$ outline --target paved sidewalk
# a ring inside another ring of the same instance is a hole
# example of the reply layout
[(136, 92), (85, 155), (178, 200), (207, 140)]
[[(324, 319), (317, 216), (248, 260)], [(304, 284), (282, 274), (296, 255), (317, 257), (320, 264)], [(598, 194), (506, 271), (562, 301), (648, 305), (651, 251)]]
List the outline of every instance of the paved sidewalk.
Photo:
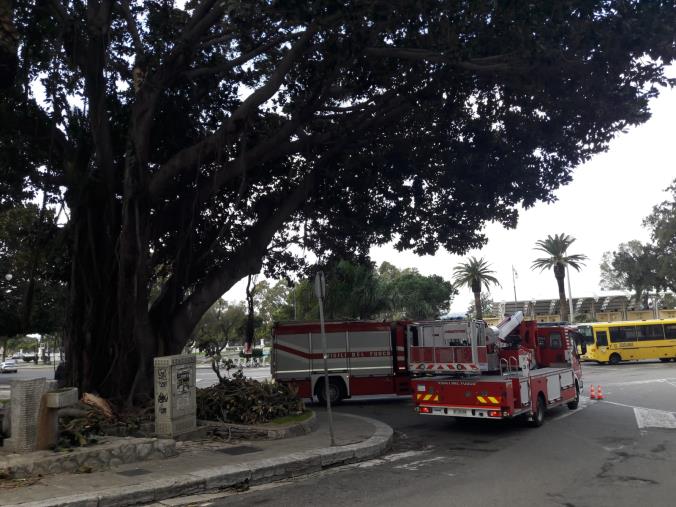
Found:
[(336, 447), (329, 447), (328, 422), (325, 413), (318, 413), (319, 428), (311, 434), (281, 440), (265, 441), (240, 441), (230, 444), (218, 441), (178, 442), (181, 454), (174, 458), (118, 466), (106, 471), (83, 474), (62, 474), (44, 477), (34, 485), (0, 491), (0, 505), (25, 507), (78, 506), (96, 507), (133, 505), (156, 502), (181, 495), (197, 494), (235, 486), (264, 483), (318, 471), (324, 468), (368, 459), (380, 455), (389, 448), (393, 433), (390, 427), (376, 420), (347, 414), (334, 414)]

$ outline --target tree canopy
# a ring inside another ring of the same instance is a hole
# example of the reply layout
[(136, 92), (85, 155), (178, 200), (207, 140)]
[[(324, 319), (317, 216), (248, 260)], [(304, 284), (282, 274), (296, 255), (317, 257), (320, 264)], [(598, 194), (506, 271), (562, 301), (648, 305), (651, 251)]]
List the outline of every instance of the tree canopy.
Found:
[(71, 215), (65, 230), (72, 264), (67, 329), (68, 375), (81, 388), (129, 398), (149, 394), (152, 355), (179, 352), (203, 314), (238, 280), (261, 269), (274, 276), (303, 267), (305, 258), (294, 250), (344, 258), (364, 256), (370, 245), (393, 241), (398, 248), (429, 254), (442, 247), (457, 254), (483, 244), (482, 224), (494, 220), (514, 227), (518, 205), (553, 200), (553, 190), (570, 180), (570, 169), (606, 147), (616, 132), (649, 118), (648, 101), (668, 82), (663, 67), (674, 59), (676, 14), (671, 3), (573, 0), (554, 2), (359, 1), (248, 2), (188, 1), (183, 8), (165, 0), (10, 2), (16, 45), (2, 46), (3, 56), (18, 48), (18, 66), (4, 89), (0, 109), (0, 160), (3, 203), (17, 203), (39, 190), (68, 206)]
[[(383, 262), (377, 270), (372, 262), (357, 263), (339, 259), (324, 266), (327, 288), (327, 293), (325, 303), (325, 315), (331, 320), (348, 319), (429, 319), (436, 318), (448, 312), (452, 298), (456, 292), (451, 283), (436, 275), (425, 276), (412, 268), (400, 269), (387, 262)], [(319, 318), (318, 305), (311, 280), (303, 280), (289, 291), (286, 303), (275, 314), (279, 320), (291, 320), (295, 318), (299, 320), (315, 320)]]
[(624, 289), (634, 292), (638, 301), (645, 307), (647, 303), (648, 292), (668, 290), (676, 294), (676, 180), (665, 190), (670, 193), (670, 198), (654, 206), (653, 211), (643, 222), (650, 232), (651, 242), (645, 243), (635, 240), (619, 244), (616, 251), (605, 252), (600, 266), (601, 274), (601, 287), (605, 289)]

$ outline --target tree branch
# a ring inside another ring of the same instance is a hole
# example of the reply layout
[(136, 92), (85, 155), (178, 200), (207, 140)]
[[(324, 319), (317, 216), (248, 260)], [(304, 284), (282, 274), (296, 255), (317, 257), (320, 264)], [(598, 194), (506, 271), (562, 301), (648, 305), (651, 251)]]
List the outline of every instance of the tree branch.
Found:
[(270, 40), (243, 54), (221, 65), (210, 67), (202, 67), (189, 70), (185, 73), (188, 78), (193, 79), (208, 75), (214, 75), (226, 72), (233, 68), (241, 65), (279, 44), (293, 39), (299, 36), (299, 33), (293, 33), (275, 37)]
[[(215, 133), (192, 146), (184, 149), (177, 153), (163, 165), (151, 179), (149, 190), (150, 197), (155, 201), (160, 200), (165, 194), (174, 178), (184, 169), (197, 168), (202, 164), (214, 161), (221, 148), (232, 140), (240, 127), (240, 123), (261, 104), (268, 100), (276, 93), (295, 60), (299, 57), (314, 31), (309, 29), (303, 33), (301, 37), (287, 53), (265, 84), (251, 94), (242, 103)], [(280, 131), (292, 133), (296, 127), (288, 124)]]
[(136, 53), (136, 59), (139, 60), (145, 53), (142, 41), (134, 18), (131, 12), (129, 4), (129, 0), (125, 0), (116, 4), (125, 20), (127, 24), (128, 30), (133, 42)]
[(419, 48), (377, 47), (369, 47), (365, 49), (366, 56), (373, 56), (381, 58), (395, 58), (418, 61), (428, 61), (448, 64), (465, 70), (469, 70), (479, 72), (500, 72), (526, 70), (527, 66), (517, 60), (514, 53), (510, 53), (474, 58), (466, 60), (459, 60), (449, 57), (445, 52)]
[(308, 173), (293, 191), (276, 207), (270, 206), (265, 217), (261, 218), (251, 229), (246, 242), (236, 249), (232, 256), (224, 266), (208, 276), (179, 307), (172, 320), (173, 336), (177, 338), (189, 335), (206, 311), (212, 306), (215, 301), (242, 277), (260, 270), (262, 259), (269, 244), (275, 234), (291, 216), (295, 212), (301, 207), (314, 185), (315, 178), (313, 173)]

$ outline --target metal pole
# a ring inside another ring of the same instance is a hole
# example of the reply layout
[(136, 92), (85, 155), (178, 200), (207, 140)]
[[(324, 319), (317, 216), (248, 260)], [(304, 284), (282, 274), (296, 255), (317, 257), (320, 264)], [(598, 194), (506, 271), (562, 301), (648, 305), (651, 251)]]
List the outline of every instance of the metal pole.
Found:
[(517, 297), (515, 281), (515, 274), (516, 272), (514, 267), (512, 264), (512, 270), (513, 286), (514, 296), (515, 308), (514, 312), (516, 312), (518, 303), (517, 302)]
[(315, 290), (318, 298), (320, 318), (320, 326), (322, 338), (323, 352), (324, 380), (324, 385), (326, 402), (326, 406), (329, 424), (330, 440), (330, 445), (335, 447), (335, 442), (329, 386), (328, 367), (328, 357), (327, 342), (325, 328), (323, 306), (323, 301), (325, 294), (325, 289), (324, 274), (320, 272), (316, 274), (315, 285)]
[(573, 301), (569, 271), (567, 264), (566, 267), (566, 274), (568, 282), (569, 304), (570, 322), (573, 323), (575, 322), (575, 318)]
[(294, 285), (292, 289), (293, 291), (293, 301), (294, 317), (294, 321), (297, 321), (297, 312), (296, 293), (296, 285)]

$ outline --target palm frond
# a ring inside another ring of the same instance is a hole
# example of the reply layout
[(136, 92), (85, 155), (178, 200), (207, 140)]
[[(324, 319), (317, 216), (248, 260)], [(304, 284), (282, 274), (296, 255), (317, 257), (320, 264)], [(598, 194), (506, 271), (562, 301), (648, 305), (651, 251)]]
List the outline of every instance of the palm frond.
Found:
[(575, 238), (562, 232), (561, 234), (549, 235), (544, 239), (536, 241), (534, 249), (549, 255), (549, 257), (543, 257), (535, 259), (531, 266), (531, 269), (540, 269), (541, 271), (552, 268), (557, 265), (566, 266), (570, 266), (579, 271), (584, 264), (583, 260), (587, 260), (587, 256), (580, 254), (576, 254), (566, 255), (568, 249), (575, 240)]
[(482, 258), (478, 259), (474, 257), (469, 257), (467, 262), (462, 263), (456, 266), (453, 270), (453, 282), (456, 287), (465, 285), (471, 288), (475, 284), (483, 285), (488, 290), (491, 284), (500, 286), (499, 281), (492, 275), (496, 272), (490, 269), (490, 265)]

